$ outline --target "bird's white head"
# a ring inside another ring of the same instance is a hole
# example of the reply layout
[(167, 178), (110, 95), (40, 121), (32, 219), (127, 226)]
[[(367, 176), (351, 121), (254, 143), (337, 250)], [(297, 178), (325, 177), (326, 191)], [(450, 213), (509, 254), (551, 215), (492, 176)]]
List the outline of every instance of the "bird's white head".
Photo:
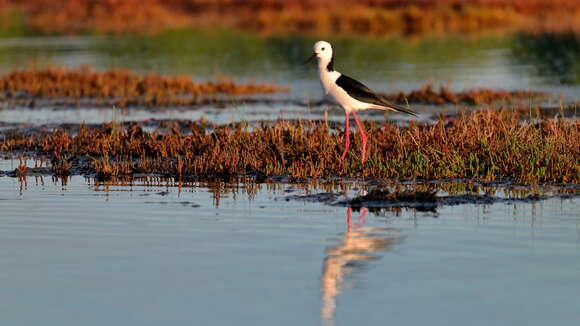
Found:
[(313, 45), (314, 52), (319, 59), (327, 60), (331, 60), (333, 55), (333, 52), (331, 44), (325, 41), (318, 41)]
[(332, 47), (330, 43), (325, 41), (318, 41), (313, 45), (314, 54), (305, 61), (307, 62), (314, 58), (318, 58), (319, 63), (319, 67), (323, 67), (330, 71), (333, 71), (333, 51)]

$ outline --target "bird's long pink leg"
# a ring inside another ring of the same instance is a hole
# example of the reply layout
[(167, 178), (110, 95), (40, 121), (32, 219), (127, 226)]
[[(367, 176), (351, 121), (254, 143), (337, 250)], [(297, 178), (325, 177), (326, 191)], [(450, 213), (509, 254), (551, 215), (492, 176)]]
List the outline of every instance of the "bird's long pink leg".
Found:
[(360, 123), (356, 114), (356, 112), (353, 112), (353, 115), (356, 123), (359, 129), (361, 136), (362, 143), (361, 158), (361, 162), (364, 163), (366, 159), (365, 156), (366, 151), (367, 137)]
[(358, 221), (361, 223), (368, 223), (368, 222), (365, 218), (367, 214), (367, 209), (366, 207), (362, 207), (361, 209), (361, 213), (358, 218)]
[(351, 230), (351, 207), (347, 207), (347, 222), (348, 232), (352, 231)]
[(341, 157), (341, 159), (343, 162), (345, 158), (350, 144), (349, 129), (349, 114), (346, 110), (345, 112), (345, 126), (346, 130), (345, 139), (345, 146), (344, 151)]

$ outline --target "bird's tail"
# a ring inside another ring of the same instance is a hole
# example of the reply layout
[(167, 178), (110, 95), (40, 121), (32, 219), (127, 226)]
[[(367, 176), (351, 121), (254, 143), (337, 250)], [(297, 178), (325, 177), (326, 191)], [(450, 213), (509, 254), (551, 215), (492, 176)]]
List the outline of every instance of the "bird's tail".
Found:
[(389, 110), (404, 113), (415, 116), (418, 116), (417, 113), (410, 109), (409, 105), (405, 106), (407, 107), (391, 103), (385, 99), (386, 98), (381, 97), (383, 108), (378, 108), (384, 110)]

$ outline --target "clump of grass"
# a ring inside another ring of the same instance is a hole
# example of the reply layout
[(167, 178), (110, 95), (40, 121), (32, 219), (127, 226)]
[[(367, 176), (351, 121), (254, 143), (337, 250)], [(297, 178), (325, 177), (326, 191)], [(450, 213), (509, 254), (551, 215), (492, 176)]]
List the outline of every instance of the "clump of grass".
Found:
[(53, 172), (55, 176), (62, 177), (70, 176), (72, 168), (73, 167), (71, 162), (66, 158), (59, 155), (58, 157), (53, 157), (51, 164), (52, 172)]
[(133, 166), (131, 161), (127, 158), (119, 157), (121, 158), (110, 159), (109, 155), (106, 151), (103, 155), (97, 158), (93, 158), (91, 167), (89, 164), (89, 168), (96, 173), (98, 179), (107, 179), (113, 176), (125, 175), (129, 175), (133, 173)]
[(490, 103), (498, 101), (512, 101), (520, 99), (525, 99), (543, 97), (547, 97), (547, 94), (541, 92), (518, 90), (514, 91), (483, 89), (475, 89), (458, 92), (454, 92), (449, 85), (440, 87), (438, 91), (434, 90), (433, 84), (426, 84), (420, 89), (406, 93), (400, 92), (396, 94), (383, 94), (388, 98), (393, 101), (401, 103), (409, 102), (414, 103), (437, 104), (444, 104), (448, 103), (457, 104), (462, 103), (472, 105), (478, 105), (484, 103)]
[(169, 132), (145, 132), (137, 126), (125, 127), (80, 128), (76, 135), (59, 129), (39, 135), (11, 135), (0, 143), (0, 151), (10, 152), (31, 151), (51, 157), (75, 157), (81, 164), (80, 170), (106, 177), (139, 173), (151, 173), (184, 178), (193, 177), (201, 178), (246, 175), (266, 176), (287, 175), (293, 178), (313, 178), (336, 177), (398, 179), (429, 179), (470, 178), (484, 181), (509, 180), (520, 183), (579, 183), (580, 177), (580, 122), (576, 120), (545, 120), (538, 122), (527, 121), (518, 112), (510, 111), (481, 110), (470, 113), (461, 112), (455, 119), (442, 117), (434, 124), (411, 123), (407, 128), (389, 124), (364, 123), (370, 141), (367, 147), (369, 156), (364, 166), (360, 161), (360, 139), (356, 132), (345, 162), (339, 160), (344, 144), (343, 130), (331, 130), (324, 122), (279, 121), (271, 125), (250, 126), (246, 123), (218, 126), (203, 122), (191, 124), (187, 133), (176, 130)]
[(229, 79), (224, 78), (206, 82), (194, 82), (187, 76), (167, 77), (152, 73), (145, 75), (139, 75), (123, 69), (114, 69), (103, 72), (92, 71), (88, 66), (77, 69), (69, 69), (52, 67), (41, 69), (16, 70), (0, 76), (0, 93), (8, 100), (22, 98), (23, 93), (30, 97), (79, 99), (88, 98), (106, 101), (113, 100), (114, 104), (123, 107), (129, 104), (137, 104), (149, 106), (178, 105), (184, 105), (196, 103), (201, 97), (214, 94), (241, 95), (264, 93), (284, 92), (288, 90), (275, 85), (261, 84), (238, 84)]

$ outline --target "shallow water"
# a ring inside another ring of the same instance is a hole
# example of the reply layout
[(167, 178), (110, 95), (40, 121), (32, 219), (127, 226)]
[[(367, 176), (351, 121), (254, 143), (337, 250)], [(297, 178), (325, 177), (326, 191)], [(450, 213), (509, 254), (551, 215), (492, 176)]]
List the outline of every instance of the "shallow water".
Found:
[[(154, 179), (136, 181), (131, 184), (99, 184), (81, 177), (72, 177), (65, 186), (59, 181), (30, 177), (23, 183), (14, 178), (0, 177), (0, 285), (0, 320), (7, 325), (117, 324), (130, 325), (179, 324), (240, 325), (346, 325), (390, 322), (396, 324), (545, 325), (549, 323), (562, 325), (579, 323), (577, 295), (580, 291), (580, 199), (552, 199), (536, 203), (453, 206), (437, 208), (437, 212), (424, 213), (408, 210), (370, 212), (366, 209), (349, 213), (347, 208), (285, 200), (286, 196), (326, 190), (289, 184), (259, 185), (198, 183), (187, 187)], [(351, 187), (347, 194), (352, 195), (357, 191)]]
[[(97, 69), (126, 68), (139, 72), (151, 72), (174, 75), (188, 75), (195, 79), (204, 80), (221, 75), (230, 76), (239, 81), (271, 82), (291, 88), (291, 93), (275, 95), (275, 99), (291, 99), (307, 102), (317, 101), (322, 97), (315, 66), (301, 64), (311, 51), (312, 43), (317, 39), (302, 37), (259, 37), (229, 32), (176, 31), (153, 37), (119, 36), (104, 37), (100, 36), (67, 37), (59, 36), (31, 37), (16, 36), (0, 38), (0, 72), (33, 66), (55, 65), (73, 67), (88, 64)], [(358, 38), (329, 39), (335, 46), (337, 69), (363, 81), (374, 89), (386, 92), (409, 91), (417, 89), (426, 83), (432, 83), (437, 86), (452, 83), (454, 90), (477, 88), (538, 90), (564, 96), (564, 101), (580, 101), (580, 44), (577, 38), (569, 37), (512, 35), (514, 36), (492, 36), (475, 39), (455, 37), (428, 38), (420, 40)], [(196, 118), (203, 114), (211, 121), (221, 123), (253, 118), (252, 113), (257, 111), (258, 119), (277, 119), (283, 112), (299, 112), (309, 118), (317, 118), (316, 114), (311, 115), (310, 108), (282, 104), (260, 105), (238, 103), (227, 106), (227, 110), (212, 110), (207, 114), (203, 108), (185, 108), (186, 114), (176, 114), (188, 118)], [(53, 113), (51, 106), (45, 107), (37, 115), (25, 114), (18, 116), (9, 104), (0, 113), (0, 120), (34, 123), (37, 119), (59, 120), (59, 113)], [(419, 110), (425, 114), (440, 111), (441, 107), (430, 106)], [(141, 110), (136, 118), (141, 119), (155, 115), (151, 111)], [(445, 105), (443, 110), (457, 110), (457, 105)], [(93, 115), (85, 118), (94, 121), (102, 121)], [(67, 122), (82, 122), (74, 120), (76, 115), (71, 115)], [(340, 110), (332, 110), (338, 116), (342, 115)]]
[[(324, 120), (344, 123), (344, 111), (325, 107), (310, 107), (290, 105), (244, 104), (230, 105), (226, 108), (217, 108), (212, 106), (168, 108), (156, 108), (152, 109), (138, 108), (125, 109), (97, 107), (69, 108), (63, 108), (47, 107), (34, 109), (18, 107), (14, 107), (0, 111), (0, 121), (10, 128), (22, 126), (37, 126), (49, 124), (60, 124), (64, 123), (77, 124), (83, 123), (90, 124), (100, 124), (113, 121), (120, 122), (145, 121), (150, 119), (161, 120), (190, 120), (194, 121), (202, 119), (221, 124), (244, 121), (250, 122), (275, 121), (279, 119), (298, 120)], [(417, 118), (401, 113), (386, 113), (378, 110), (360, 112), (361, 118), (381, 122), (387, 119), (398, 122), (413, 120), (418, 121), (429, 121), (440, 112), (453, 113), (457, 111), (431, 107), (424, 106), (414, 106), (415, 110), (421, 112)], [(425, 108), (425, 111), (421, 111), (417, 108)]]

